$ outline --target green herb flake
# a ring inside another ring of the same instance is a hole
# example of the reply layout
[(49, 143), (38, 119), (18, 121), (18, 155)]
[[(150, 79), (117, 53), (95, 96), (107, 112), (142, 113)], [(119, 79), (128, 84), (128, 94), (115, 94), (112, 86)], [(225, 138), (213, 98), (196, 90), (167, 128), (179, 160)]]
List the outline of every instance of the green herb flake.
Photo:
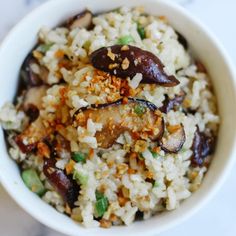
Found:
[(132, 36), (130, 35), (125, 35), (127, 36), (122, 36), (124, 37), (119, 38), (117, 43), (120, 45), (126, 45), (130, 43), (134, 42), (134, 40)]
[(86, 154), (85, 154), (81, 152), (73, 152), (72, 155), (72, 159), (78, 163), (85, 163), (86, 161)]
[(138, 153), (138, 158), (139, 160), (143, 160), (144, 158), (143, 154), (142, 153)]
[(50, 43), (48, 44), (42, 44), (36, 49), (39, 51), (45, 54), (53, 45), (55, 43)]
[(146, 112), (146, 107), (142, 105), (139, 104), (134, 107), (134, 111), (137, 115), (141, 116), (142, 115)]
[(158, 182), (156, 180), (153, 185), (153, 188), (158, 188), (160, 186)]
[(89, 50), (91, 45), (91, 41), (87, 40), (84, 44), (83, 46), (85, 50), (86, 49), (88, 52)]
[(104, 197), (104, 194), (100, 192), (99, 192), (97, 189), (95, 193), (96, 197), (96, 200), (98, 200)]
[(81, 173), (75, 170), (74, 169), (73, 175), (73, 179), (80, 182), (82, 185), (86, 185), (88, 181), (88, 176)]
[(148, 150), (149, 148), (149, 150), (152, 154), (153, 158), (158, 158), (159, 156), (159, 154), (155, 152), (149, 147)]
[(146, 35), (144, 27), (143, 28), (139, 22), (137, 25), (137, 30), (140, 36), (140, 37), (142, 40), (146, 38)]
[(22, 173), (22, 178), (26, 186), (33, 192), (40, 196), (42, 196), (45, 192), (46, 190), (37, 173), (36, 170), (32, 169), (27, 169), (29, 170), (24, 170)]
[(97, 199), (95, 206), (96, 213), (97, 217), (102, 217), (106, 211), (107, 211), (109, 202), (108, 201), (107, 197), (104, 196), (104, 194), (98, 191), (96, 191), (96, 201)]

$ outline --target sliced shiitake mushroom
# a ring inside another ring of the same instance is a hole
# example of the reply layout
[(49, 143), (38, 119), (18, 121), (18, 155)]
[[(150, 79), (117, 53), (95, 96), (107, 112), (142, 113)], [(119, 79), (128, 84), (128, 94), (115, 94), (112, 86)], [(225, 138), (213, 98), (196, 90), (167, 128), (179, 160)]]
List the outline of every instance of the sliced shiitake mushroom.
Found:
[[(25, 61), (24, 62), (22, 67), (21, 74), (25, 83), (27, 86), (28, 87), (39, 86), (43, 84), (47, 84), (48, 76), (48, 72), (47, 68), (39, 64), (39, 62), (34, 58), (32, 54), (29, 54)], [(37, 69), (37, 73), (35, 73), (36, 71)]]
[(48, 127), (47, 130), (43, 124), (42, 119), (39, 117), (38, 119), (31, 123), (29, 125), (23, 132), (15, 136), (14, 139), (16, 143), (19, 147), (22, 152), (24, 153), (28, 153), (34, 150), (36, 147), (39, 141), (43, 140), (50, 132), (50, 130)]
[(196, 68), (197, 66), (197, 72), (202, 73), (207, 73), (207, 70), (205, 66), (204, 66), (199, 60), (195, 62)]
[(84, 28), (88, 29), (91, 28), (92, 24), (92, 19), (93, 15), (90, 10), (86, 10), (78, 14), (71, 19), (66, 23), (66, 27), (67, 27), (71, 30), (75, 29), (76, 28)]
[(180, 125), (172, 126), (171, 128), (172, 130), (169, 129), (169, 134), (168, 132), (167, 136), (163, 137), (160, 143), (161, 148), (166, 152), (171, 153), (178, 153), (181, 149), (186, 140), (184, 128), (182, 124)]
[(166, 94), (165, 99), (163, 103), (163, 106), (159, 108), (160, 111), (164, 113), (168, 113), (168, 112), (176, 107), (180, 106), (184, 100), (186, 94), (183, 92), (182, 92), (178, 95), (176, 95), (173, 99), (169, 99), (169, 98)]
[(43, 171), (46, 177), (49, 182), (62, 197), (67, 204), (72, 208), (74, 207), (74, 202), (77, 200), (79, 193), (80, 188), (76, 182), (74, 181), (61, 170), (57, 168), (56, 169), (55, 163), (56, 163), (55, 159), (49, 158), (51, 159), (46, 158), (44, 162)]
[(214, 136), (210, 135), (206, 135), (205, 133), (201, 132), (200, 131), (198, 125), (196, 130), (195, 133), (192, 146), (193, 155), (191, 160), (192, 164), (198, 166), (202, 166), (206, 157), (214, 152), (215, 146), (215, 140)]
[(141, 73), (143, 77), (141, 83), (154, 84), (158, 84), (162, 86), (171, 87), (178, 85), (179, 81), (173, 75), (169, 76), (164, 70), (164, 66), (159, 58), (150, 52), (140, 49), (140, 48), (128, 45), (116, 45), (109, 47), (104, 47), (97, 50), (90, 55), (90, 60), (93, 66), (98, 69), (102, 71), (108, 72), (113, 75), (123, 78), (131, 77), (132, 79), (137, 73)]
[(188, 42), (184, 36), (180, 33), (176, 31), (176, 35), (177, 33), (179, 43), (187, 50), (188, 48)]
[(147, 138), (148, 137), (152, 140), (157, 140), (161, 138), (163, 134), (164, 130), (164, 123), (163, 119), (157, 111), (157, 107), (153, 104), (147, 101), (140, 99), (129, 98), (124, 104), (124, 100), (121, 99), (115, 102), (106, 104), (94, 105), (78, 110), (74, 115), (74, 120), (78, 126), (86, 126), (89, 118), (96, 122), (100, 123), (104, 126), (101, 131), (97, 131), (95, 136), (96, 136), (99, 147), (104, 148), (109, 148), (114, 144), (116, 140), (123, 132), (127, 131), (132, 134), (138, 132), (142, 136)]
[(48, 87), (44, 85), (40, 85), (42, 86), (33, 87), (29, 88), (25, 93), (23, 101), (23, 109), (27, 116), (29, 117), (30, 121), (31, 122), (35, 121), (38, 117), (39, 115), (39, 111), (42, 107), (42, 99), (46, 94)]
[(63, 159), (67, 158), (68, 160), (71, 156), (71, 153), (70, 142), (61, 135), (58, 133), (54, 133), (53, 140), (48, 140), (49, 145), (51, 148), (52, 153), (55, 157), (59, 157), (59, 158)]

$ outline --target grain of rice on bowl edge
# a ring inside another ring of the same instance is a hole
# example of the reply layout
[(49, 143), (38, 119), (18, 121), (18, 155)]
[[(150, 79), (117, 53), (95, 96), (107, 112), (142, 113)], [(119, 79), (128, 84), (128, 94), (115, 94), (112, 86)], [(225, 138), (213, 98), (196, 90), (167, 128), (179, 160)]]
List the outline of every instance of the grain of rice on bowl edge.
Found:
[(24, 183), (29, 189), (58, 210), (87, 227), (102, 227), (107, 228), (113, 225), (130, 224), (137, 219), (147, 219), (155, 214), (176, 209), (184, 199), (189, 198), (199, 187), (209, 166), (216, 141), (219, 123), (216, 101), (207, 72), (203, 65), (192, 57), (186, 39), (169, 25), (165, 16), (146, 15), (141, 7), (131, 9), (123, 7), (113, 11), (95, 16), (87, 10), (70, 19), (55, 29), (42, 28), (38, 35), (38, 42), (23, 64), (21, 76), (22, 84), (18, 91), (18, 96), (14, 104), (6, 103), (0, 110), (0, 121), (6, 133), (10, 156), (18, 163)]

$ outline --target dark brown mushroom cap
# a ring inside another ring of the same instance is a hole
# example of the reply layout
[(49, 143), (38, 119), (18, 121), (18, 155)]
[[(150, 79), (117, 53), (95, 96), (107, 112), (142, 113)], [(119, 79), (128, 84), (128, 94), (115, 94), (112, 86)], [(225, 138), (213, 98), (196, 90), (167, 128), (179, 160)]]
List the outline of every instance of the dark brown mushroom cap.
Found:
[(92, 25), (92, 20), (93, 16), (92, 12), (88, 10), (85, 10), (76, 15), (67, 22), (66, 22), (65, 26), (71, 30), (75, 29), (76, 28), (84, 28), (89, 29)]
[(167, 87), (172, 87), (178, 85), (179, 81), (173, 75), (169, 76), (164, 70), (164, 66), (159, 58), (150, 52), (140, 49), (140, 48), (128, 45), (115, 45), (110, 47), (104, 47), (97, 50), (90, 55), (90, 60), (93, 66), (98, 69), (102, 71), (108, 72), (113, 75), (126, 79), (128, 77), (133, 78), (137, 73), (141, 73), (143, 77), (140, 83), (155, 84)]
[(182, 92), (178, 95), (177, 95), (172, 99), (171, 99), (166, 95), (165, 94), (165, 99), (163, 103), (163, 106), (159, 108), (160, 111), (164, 113), (168, 113), (168, 112), (176, 107), (179, 107), (183, 102), (186, 94), (183, 92)]
[(216, 141), (214, 136), (212, 135), (207, 135), (199, 130), (199, 128), (197, 125), (197, 129), (195, 132), (192, 147), (193, 155), (191, 160), (192, 164), (192, 165), (201, 166), (204, 164), (204, 161), (206, 157), (214, 152), (215, 146)]
[(49, 159), (46, 158), (44, 162), (43, 171), (46, 177), (49, 182), (62, 197), (67, 204), (72, 208), (74, 207), (74, 202), (77, 200), (79, 193), (80, 188), (76, 182), (74, 181), (61, 170), (55, 167), (56, 160), (51, 158)]
[[(40, 86), (44, 84), (47, 84), (48, 76), (48, 72), (47, 68), (39, 64), (39, 62), (33, 57), (32, 53), (30, 53), (25, 60), (22, 66), (21, 73), (22, 76), (25, 84), (28, 87)], [(39, 74), (36, 74), (33, 70), (32, 68), (34, 65), (38, 66), (39, 70)]]

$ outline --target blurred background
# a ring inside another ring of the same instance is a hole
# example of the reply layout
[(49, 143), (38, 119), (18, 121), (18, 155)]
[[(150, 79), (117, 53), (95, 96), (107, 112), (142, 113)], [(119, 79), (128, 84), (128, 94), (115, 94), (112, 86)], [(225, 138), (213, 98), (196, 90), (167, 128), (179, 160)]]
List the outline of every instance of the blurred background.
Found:
[[(219, 236), (236, 236), (236, 174), (235, 167), (221, 190), (212, 200), (208, 205), (201, 210), (193, 217), (181, 225), (160, 235), (162, 236), (188, 236), (210, 235)], [(176, 2), (184, 7), (193, 15), (197, 17), (213, 31), (222, 43), (236, 64), (236, 29), (235, 25), (236, 21), (236, 0), (170, 0)], [(0, 183), (0, 236), (64, 236), (40, 224), (15, 204), (3, 189)], [(10, 29), (23, 17), (30, 11), (47, 0), (0, 0), (0, 42)]]

